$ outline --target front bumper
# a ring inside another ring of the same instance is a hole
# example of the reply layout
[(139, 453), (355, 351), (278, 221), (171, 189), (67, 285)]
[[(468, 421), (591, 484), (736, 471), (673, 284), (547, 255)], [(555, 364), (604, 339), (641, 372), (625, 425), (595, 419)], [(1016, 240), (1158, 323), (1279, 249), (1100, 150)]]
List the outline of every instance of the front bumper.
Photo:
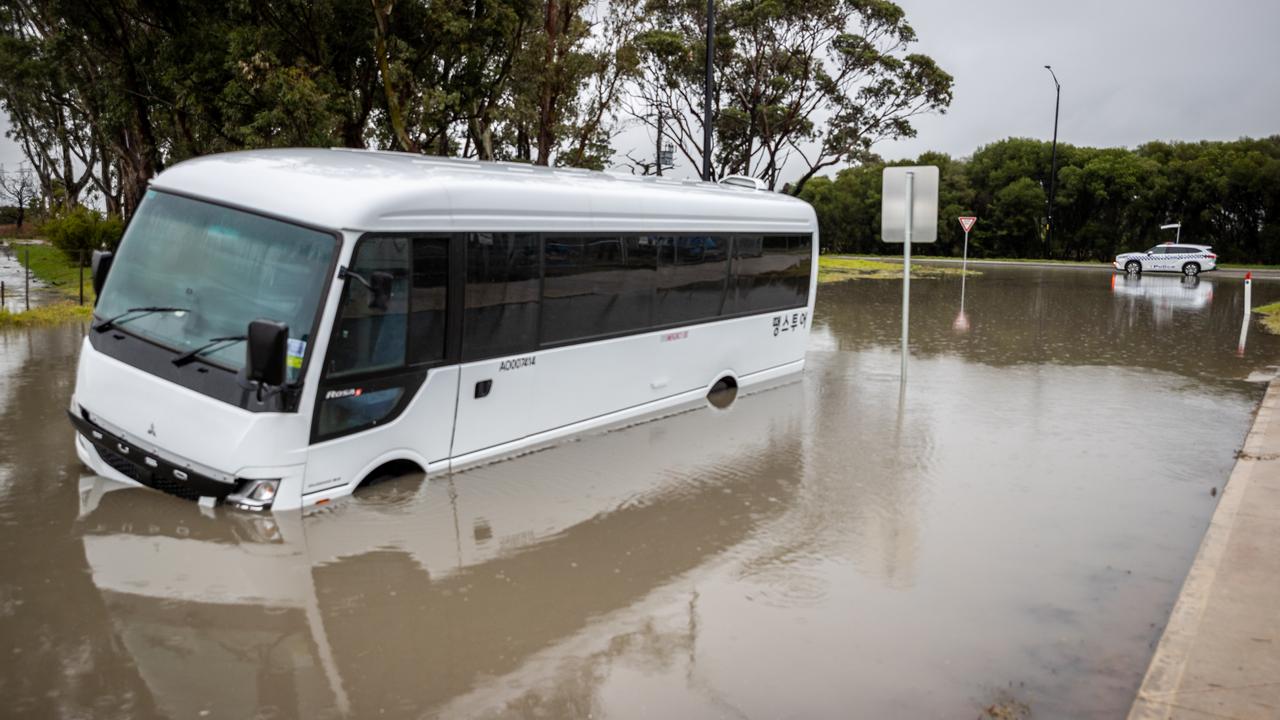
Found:
[(209, 477), (187, 467), (182, 467), (134, 445), (104, 429), (91, 421), (68, 410), (68, 417), (80, 436), (77, 444), (83, 460), (96, 471), (104, 465), (130, 481), (189, 500), (196, 501), (209, 496), (220, 501), (236, 489), (236, 484)]

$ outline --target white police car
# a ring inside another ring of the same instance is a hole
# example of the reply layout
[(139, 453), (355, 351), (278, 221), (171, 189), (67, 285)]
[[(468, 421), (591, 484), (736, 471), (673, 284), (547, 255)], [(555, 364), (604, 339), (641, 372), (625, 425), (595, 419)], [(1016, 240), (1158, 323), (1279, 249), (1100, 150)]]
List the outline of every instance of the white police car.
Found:
[(1164, 243), (1144, 252), (1126, 253), (1117, 256), (1113, 264), (1114, 268), (1132, 274), (1153, 271), (1178, 272), (1188, 276), (1195, 276), (1203, 272), (1216, 269), (1217, 256), (1210, 246), (1169, 243)]

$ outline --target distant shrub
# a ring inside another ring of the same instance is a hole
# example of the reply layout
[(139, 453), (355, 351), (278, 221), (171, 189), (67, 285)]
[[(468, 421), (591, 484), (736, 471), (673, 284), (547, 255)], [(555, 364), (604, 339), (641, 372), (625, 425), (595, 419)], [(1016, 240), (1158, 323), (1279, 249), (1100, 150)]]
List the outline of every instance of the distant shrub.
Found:
[(96, 211), (83, 206), (77, 206), (71, 209), (62, 211), (43, 223), (41, 231), (45, 238), (74, 261), (80, 256), (87, 265), (93, 250), (116, 250), (124, 231), (124, 223), (119, 217), (111, 215), (104, 216)]

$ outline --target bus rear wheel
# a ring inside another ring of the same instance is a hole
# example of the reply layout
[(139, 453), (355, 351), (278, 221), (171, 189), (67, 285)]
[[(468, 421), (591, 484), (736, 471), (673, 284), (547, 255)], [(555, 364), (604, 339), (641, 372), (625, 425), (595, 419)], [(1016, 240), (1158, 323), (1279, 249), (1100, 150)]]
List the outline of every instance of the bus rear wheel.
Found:
[(736, 398), (738, 387), (736, 380), (729, 376), (725, 376), (716, 381), (708, 392), (707, 399), (711, 405), (719, 409), (727, 408)]

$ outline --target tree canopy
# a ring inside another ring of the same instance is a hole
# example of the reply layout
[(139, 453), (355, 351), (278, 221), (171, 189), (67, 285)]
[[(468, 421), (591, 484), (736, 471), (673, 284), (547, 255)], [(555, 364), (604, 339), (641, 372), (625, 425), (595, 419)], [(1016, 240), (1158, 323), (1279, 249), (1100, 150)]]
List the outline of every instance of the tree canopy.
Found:
[[(700, 166), (701, 106), (704, 0), (9, 0), (0, 4), (0, 102), (48, 203), (72, 208), (90, 193), (127, 218), (141, 200), (148, 180), (168, 165), (192, 156), (239, 149), (281, 146), (347, 146), (601, 169), (617, 154), (612, 142), (626, 123), (652, 123), (656, 110), (665, 110), (679, 153)], [(951, 78), (926, 56), (910, 51), (917, 38), (900, 7), (888, 0), (717, 0), (716, 165), (718, 174), (748, 172), (776, 185), (788, 158), (803, 166), (795, 190), (822, 168), (863, 158), (875, 140), (911, 135), (914, 115), (944, 110), (951, 100)]]
[[(1262, 139), (1187, 143), (1151, 142), (1134, 149), (1081, 147), (1058, 144), (1059, 169), (1052, 248), (1046, 246), (1045, 224), (1051, 145), (1045, 141), (1011, 138), (979, 148), (969, 159), (956, 159), (936, 152), (896, 164), (938, 165), (940, 169), (940, 221), (938, 242), (928, 253), (957, 256), (962, 252), (963, 233), (955, 217), (976, 214), (980, 219), (970, 236), (971, 256), (1110, 260), (1117, 252), (1143, 249), (1174, 238), (1159, 231), (1160, 224), (1181, 222), (1183, 241), (1213, 245), (1225, 262), (1280, 263), (1280, 135)], [(870, 162), (810, 181), (800, 195), (816, 206), (824, 248), (837, 252), (882, 253), (888, 249), (879, 239), (882, 162)]]

